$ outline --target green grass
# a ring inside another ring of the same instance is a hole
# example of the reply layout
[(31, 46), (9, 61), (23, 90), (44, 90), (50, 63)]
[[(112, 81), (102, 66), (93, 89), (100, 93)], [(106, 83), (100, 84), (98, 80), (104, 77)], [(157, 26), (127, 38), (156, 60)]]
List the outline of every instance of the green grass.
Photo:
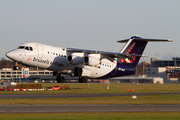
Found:
[[(0, 114), (0, 120), (25, 120), (23, 119), (30, 120), (55, 120), (59, 119), (64, 120), (73, 120), (75, 119), (82, 120), (86, 119), (87, 120), (116, 120), (120, 119), (125, 120), (145, 120), (143, 119), (150, 120), (180, 120), (180, 112), (91, 112), (89, 113), (10, 113)], [(0, 105), (13, 105), (11, 104), (20, 105), (68, 105), (72, 104), (74, 105), (87, 104), (85, 105), (92, 104), (109, 104), (107, 105), (114, 104), (180, 104), (180, 95), (148, 95), (146, 96), (137, 96), (137, 99), (132, 99), (132, 96), (127, 96), (105, 97), (97, 97), (75, 98), (52, 98), (30, 99), (0, 99)], [(0, 94), (62, 94), (69, 93), (73, 94), (78, 93), (135, 93), (146, 93), (169, 92), (180, 92), (180, 84), (166, 84), (162, 85), (152, 84), (110, 84), (110, 89), (107, 89), (107, 84), (83, 84), (75, 83), (77, 84), (68, 83), (64, 83), (59, 85), (68, 86), (72, 88), (79, 88), (77, 89), (64, 90), (52, 91), (25, 91), (27, 92), (21, 91), (18, 92), (14, 91), (0, 91)], [(54, 83), (50, 84), (46, 83), (42, 84), (43, 88), (56, 86), (60, 84)], [(134, 89), (135, 91), (128, 92), (127, 89)]]
[(30, 120), (58, 120), (56, 119), (65, 120), (120, 120), (118, 119), (125, 120), (179, 120), (180, 118), (180, 112), (107, 112), (109, 113), (103, 112), (98, 112), (94, 113), (95, 112), (91, 113), (24, 113), (18, 114), (14, 113), (0, 114), (0, 119), (3, 120), (25, 120), (23, 119)]
[(62, 84), (54, 83), (44, 83), (42, 84), (43, 88), (45, 88), (59, 85), (68, 86), (69, 86), (73, 89), (67, 90), (49, 91), (25, 91), (27, 92), (21, 91), (0, 91), (0, 94), (43, 94), (55, 94), (72, 93), (70, 94), (77, 93), (129, 93), (126, 89), (133, 89), (136, 91), (130, 92), (131, 93), (149, 93), (166, 92), (180, 92), (180, 85), (178, 84), (165, 84), (161, 85), (157, 84), (121, 84), (110, 84), (109, 87), (111, 89), (107, 89), (107, 84), (97, 83), (99, 84), (91, 83), (87, 84), (85, 83), (79, 84), (81, 83), (60, 83)]
[(137, 96), (137, 99), (132, 99), (132, 96), (125, 96), (107, 97), (95, 97), (77, 98), (45, 98), (27, 99), (0, 99), (0, 105), (89, 105), (93, 104), (100, 105), (105, 105), (124, 104), (161, 104), (180, 104), (180, 95), (148, 95), (146, 96)]
[[(132, 96), (126, 96), (106, 97), (97, 97), (77, 98), (47, 98), (27, 99), (4, 99), (0, 98), (0, 105), (13, 105), (11, 104), (20, 105), (54, 105), (59, 104), (57, 105), (84, 104), (180, 104), (180, 95), (148, 95), (146, 96), (137, 96), (137, 99), (132, 99)], [(140, 85), (134, 84), (110, 84), (110, 89), (107, 89), (107, 84), (100, 84), (102, 83), (94, 84), (89, 84), (69, 83), (64, 83), (59, 85), (68, 86), (69, 86), (73, 89), (68, 90), (48, 91), (0, 91), (0, 97), (2, 93), (3, 94), (58, 94), (63, 94), (67, 93), (71, 94), (80, 93), (109, 93), (135, 93), (133, 94), (140, 93), (147, 93), (168, 92), (180, 92), (180, 85), (178, 84), (166, 84), (162, 85), (154, 84), (138, 84)], [(60, 84), (54, 83), (45, 83), (41, 85), (45, 88), (55, 86)], [(127, 91), (127, 89), (133, 89), (136, 91)], [(74, 89), (77, 88), (79, 89)]]

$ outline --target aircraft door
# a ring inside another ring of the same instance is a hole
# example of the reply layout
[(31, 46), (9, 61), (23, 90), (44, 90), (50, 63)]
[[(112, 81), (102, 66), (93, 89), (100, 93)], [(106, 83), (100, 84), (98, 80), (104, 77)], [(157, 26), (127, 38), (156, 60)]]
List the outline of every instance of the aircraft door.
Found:
[(43, 49), (42, 45), (37, 44), (38, 54), (38, 58), (43, 58), (44, 52), (43, 54)]

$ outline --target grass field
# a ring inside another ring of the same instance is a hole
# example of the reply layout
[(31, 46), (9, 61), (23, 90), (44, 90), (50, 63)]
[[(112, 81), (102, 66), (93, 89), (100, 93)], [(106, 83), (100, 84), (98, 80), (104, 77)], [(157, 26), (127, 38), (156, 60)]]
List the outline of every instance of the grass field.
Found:
[(43, 94), (52, 93), (59, 94), (68, 93), (72, 93), (70, 94), (77, 93), (128, 93), (127, 89), (133, 89), (136, 91), (132, 91), (129, 93), (149, 93), (166, 92), (180, 92), (180, 84), (162, 84), (164, 85), (158, 84), (109, 84), (109, 88), (111, 89), (107, 89), (108, 84), (96, 83), (87, 83), (89, 84), (83, 83), (60, 83), (62, 84), (54, 83), (43, 83), (42, 86), (45, 90), (47, 87), (58, 86), (56, 85), (70, 86), (71, 88), (70, 90), (66, 90), (50, 91), (25, 91), (27, 92), (22, 91), (16, 92), (18, 91), (0, 91), (0, 94), (32, 94), (45, 93)]
[[(84, 104), (89, 104), (87, 105), (96, 104), (109, 104), (107, 105), (116, 104), (180, 104), (180, 95), (149, 95), (145, 96), (137, 96), (137, 99), (132, 99), (132, 96), (128, 96), (106, 97), (98, 97), (76, 98), (56, 98), (22, 99), (0, 99), (0, 105), (58, 105), (67, 105), (74, 104), (72, 105), (79, 104), (77, 105)], [(66, 120), (72, 120), (76, 119), (80, 120), (84, 119), (89, 120), (96, 119), (101, 120), (105, 120), (109, 119), (114, 120), (120, 119), (127, 120), (131, 119), (136, 120), (145, 120), (143, 119), (150, 120), (180, 120), (180, 112), (110, 112), (106, 113), (102, 112), (92, 113), (14, 113), (0, 114), (0, 120), (7, 120), (11, 119), (16, 120), (21, 120), (23, 119), (30, 120), (34, 119), (39, 120), (44, 120), (49, 119), (53, 120), (57, 119)], [(146, 93), (169, 92), (180, 92), (180, 84), (166, 84), (162, 85), (156, 84), (110, 84), (109, 87), (111, 89), (107, 89), (107, 84), (100, 84), (102, 83), (95, 84), (91, 83), (91, 84), (84, 84), (75, 83), (77, 84), (68, 83), (64, 83), (60, 85), (66, 86), (70, 86), (72, 88), (69, 90), (47, 91), (10, 91), (0, 91), (0, 95), (3, 94), (56, 94), (58, 95), (67, 93), (71, 94), (82, 93), (111, 93)], [(45, 88), (59, 85), (55, 83), (45, 83), (41, 85)], [(136, 91), (127, 91), (127, 89), (133, 89)]]
[(45, 98), (27, 99), (0, 99), (0, 105), (89, 105), (93, 104), (100, 105), (108, 104), (106, 105), (123, 104), (160, 104), (180, 104), (180, 95), (149, 95), (145, 96), (137, 96), (137, 99), (132, 99), (132, 96), (125, 96), (107, 97), (95, 97), (77, 98)]
[[(57, 105), (84, 104), (88, 105), (93, 104), (144, 104), (180, 104), (180, 95), (148, 95), (144, 96), (137, 96), (137, 99), (132, 99), (132, 96), (126, 96), (106, 97), (97, 97), (77, 98), (46, 98), (26, 99), (4, 99), (0, 98), (0, 105), (50, 105), (54, 105), (59, 104)], [(142, 93), (167, 92), (180, 92), (180, 85), (178, 84), (166, 84), (162, 85), (152, 84), (138, 84), (140, 85), (134, 84), (110, 84), (110, 89), (107, 89), (107, 84), (74, 84), (68, 83), (70, 84), (65, 83), (67, 84), (60, 84), (64, 86), (69, 86), (73, 89), (67, 90), (47, 91), (1, 91), (0, 94), (7, 94), (11, 93), (16, 94), (40, 94), (38, 93), (45, 94), (49, 94), (54, 93), (58, 95), (61, 94), (68, 93), (72, 94), (81, 93), (95, 93), (93, 94), (100, 93), (134, 93), (134, 94), (138, 93)], [(44, 88), (51, 87), (59, 84), (50, 84), (44, 83), (46, 84), (42, 84)], [(127, 89), (133, 89), (136, 91), (127, 91)]]
[(180, 118), (180, 112), (110, 112), (106, 113), (102, 112), (98, 112), (96, 113), (32, 113), (10, 114), (12, 113), (4, 114), (0, 114), (0, 119), (3, 120), (40, 120), (179, 120)]

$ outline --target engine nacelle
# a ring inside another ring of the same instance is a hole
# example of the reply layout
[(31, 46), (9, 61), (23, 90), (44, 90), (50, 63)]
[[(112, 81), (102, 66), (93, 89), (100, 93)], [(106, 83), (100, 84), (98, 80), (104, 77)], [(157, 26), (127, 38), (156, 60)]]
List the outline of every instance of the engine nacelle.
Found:
[(79, 56), (71, 55), (70, 54), (67, 58), (67, 60), (70, 64), (77, 65), (83, 63), (83, 58)]
[(85, 63), (91, 66), (95, 66), (99, 64), (100, 62), (101, 61), (97, 58), (92, 56), (87, 56), (85, 57), (84, 58), (84, 63)]
[(82, 75), (80, 76), (85, 77), (91, 77), (91, 71), (87, 69), (84, 69), (83, 67), (82, 71)]

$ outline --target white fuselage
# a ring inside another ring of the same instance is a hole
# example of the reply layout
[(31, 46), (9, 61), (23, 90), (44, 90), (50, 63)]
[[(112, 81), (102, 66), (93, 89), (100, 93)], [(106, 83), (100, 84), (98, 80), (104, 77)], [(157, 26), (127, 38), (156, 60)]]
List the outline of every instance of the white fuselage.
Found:
[(117, 41), (121, 43), (126, 43), (126, 44), (122, 49), (120, 52), (112, 52), (100, 51), (80, 49), (71, 48), (57, 47), (36, 43), (27, 43), (23, 44), (16, 49), (10, 51), (5, 55), (9, 58), (19, 63), (21, 63), (25, 65), (38, 67), (54, 71), (54, 76), (56, 73), (57, 77), (57, 82), (63, 82), (64, 78), (60, 77), (61, 74), (68, 74), (72, 76), (78, 76), (79, 78), (79, 82), (86, 82), (88, 77), (89, 78), (93, 78), (102, 79), (131, 75), (135, 74), (135, 70), (138, 63), (148, 42), (172, 42), (172, 40), (156, 39), (144, 39), (140, 37), (136, 36), (133, 36), (129, 39), (128, 39)]
[[(68, 56), (73, 54), (74, 56), (78, 56), (80, 59), (85, 57), (86, 53), (80, 52), (82, 53), (71, 52), (67, 51), (67, 48), (59, 47), (55, 47), (47, 45), (36, 43), (27, 43), (23, 44), (16, 49), (13, 50), (7, 53), (6, 56), (15, 61), (21, 63), (25, 65), (39, 67), (41, 68), (50, 70), (63, 73), (64, 74), (69, 74), (71, 75), (76, 67), (81, 68), (84, 72), (84, 76), (91, 78), (98, 78), (103, 76), (109, 73), (115, 68), (117, 64), (117, 59), (111, 60), (107, 58), (102, 58), (100, 63), (97, 65), (87, 65), (83, 63), (84, 62), (78, 64), (74, 64), (70, 62), (68, 62), (67, 57)], [(97, 56), (96, 54), (95, 57)]]

